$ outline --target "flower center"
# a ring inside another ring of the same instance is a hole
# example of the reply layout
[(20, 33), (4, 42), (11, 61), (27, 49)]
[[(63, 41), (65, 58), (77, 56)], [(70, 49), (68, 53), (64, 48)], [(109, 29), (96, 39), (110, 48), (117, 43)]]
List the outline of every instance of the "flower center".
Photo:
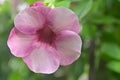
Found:
[(46, 27), (37, 31), (38, 39), (39, 41), (50, 44), (53, 42), (56, 36), (56, 34), (48, 27)]

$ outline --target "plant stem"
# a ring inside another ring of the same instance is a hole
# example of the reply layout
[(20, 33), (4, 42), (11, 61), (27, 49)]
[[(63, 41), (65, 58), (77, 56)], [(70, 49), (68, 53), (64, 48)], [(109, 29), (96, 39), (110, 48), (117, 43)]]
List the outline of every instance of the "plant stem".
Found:
[(89, 54), (89, 80), (95, 80), (95, 68), (94, 64), (95, 58), (95, 39), (93, 39), (93, 41), (92, 39), (90, 43)]

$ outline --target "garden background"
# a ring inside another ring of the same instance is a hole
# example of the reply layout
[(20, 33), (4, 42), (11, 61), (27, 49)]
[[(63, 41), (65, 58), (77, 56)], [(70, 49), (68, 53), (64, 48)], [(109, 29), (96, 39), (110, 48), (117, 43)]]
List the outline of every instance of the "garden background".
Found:
[(82, 30), (80, 33), (81, 38), (83, 43), (82, 48), (82, 52), (80, 58), (72, 64), (64, 67), (62, 66), (53, 74), (48, 75), (44, 74), (38, 74), (31, 72), (22, 60), (21, 58), (17, 58), (13, 56), (10, 52), (6, 42), (8, 38), (10, 31), (14, 25), (13, 21), (16, 14), (26, 6), (29, 4), (31, 4), (36, 1), (41, 1), (39, 0), (0, 0), (0, 80), (120, 80), (120, 0), (41, 0), (47, 5), (51, 7), (63, 6), (70, 9), (74, 11), (78, 17), (81, 25), (82, 26)]

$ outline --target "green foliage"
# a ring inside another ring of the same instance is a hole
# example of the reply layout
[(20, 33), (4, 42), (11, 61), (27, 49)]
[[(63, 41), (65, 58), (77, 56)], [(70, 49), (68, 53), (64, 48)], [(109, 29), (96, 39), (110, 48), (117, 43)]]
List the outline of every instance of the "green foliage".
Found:
[(86, 38), (84, 39), (93, 39), (96, 35), (97, 29), (95, 25), (89, 24), (84, 24), (82, 33), (80, 34), (84, 35), (82, 36)]
[(8, 79), (9, 80), (17, 80), (15, 79), (20, 80), (24, 80), (26, 79), (23, 79), (27, 77), (29, 72), (28, 69), (21, 59), (16, 58), (12, 58), (10, 59), (8, 64), (12, 71), (9, 76)]
[(37, 1), (38, 0), (24, 0), (28, 3), (31, 4)]
[(107, 65), (107, 66), (109, 69), (118, 73), (120, 73), (120, 61), (110, 61)]
[(55, 0), (44, 0), (44, 2), (46, 5), (47, 6), (54, 8)]
[(23, 80), (21, 76), (20, 76), (18, 72), (13, 72), (13, 74), (12, 72), (8, 78), (8, 80)]
[(66, 0), (62, 1), (56, 2), (55, 6), (63, 6), (67, 8), (71, 7), (70, 6), (71, 1), (70, 0), (68, 1), (69, 0)]
[[(80, 76), (80, 74), (81, 76), (84, 71), (85, 67), (85, 62), (84, 58), (81, 57), (79, 60), (72, 64), (74, 65), (71, 66), (70, 73), (69, 71), (70, 75), (69, 79), (72, 80), (77, 80)], [(73, 76), (73, 74), (74, 74), (74, 75)]]
[(103, 45), (102, 43), (101, 50), (101, 51), (107, 55), (108, 56), (115, 59), (120, 60), (120, 47), (116, 44), (108, 43), (104, 43)]
[(78, 16), (80, 20), (86, 16), (90, 10), (93, 4), (93, 1), (91, 0), (79, 0), (77, 1), (73, 4), (78, 5), (74, 7), (73, 5), (73, 8), (74, 10)]
[(107, 24), (111, 24), (119, 22), (120, 21), (112, 16), (108, 16), (104, 15), (102, 16), (98, 16), (94, 18), (97, 18), (92, 20), (95, 22), (101, 24), (101, 23), (104, 24), (102, 23)]

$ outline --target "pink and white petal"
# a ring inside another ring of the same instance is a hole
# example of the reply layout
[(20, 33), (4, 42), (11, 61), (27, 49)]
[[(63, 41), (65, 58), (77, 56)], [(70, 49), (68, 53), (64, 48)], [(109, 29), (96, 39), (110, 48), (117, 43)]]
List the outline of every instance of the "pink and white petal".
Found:
[(50, 74), (54, 72), (58, 69), (59, 65), (59, 59), (57, 55), (56, 50), (55, 50), (51, 47), (47, 47), (49, 48), (42, 46), (41, 47), (34, 49), (31, 53), (31, 54), (23, 58), (24, 62), (26, 63), (30, 70), (36, 73), (39, 73)]
[(57, 37), (55, 42), (56, 48), (59, 54), (60, 60), (60, 64), (63, 65), (68, 65), (72, 63), (79, 58), (79, 57), (81, 53), (81, 47), (82, 43), (81, 39), (78, 34), (72, 31), (70, 31), (66, 30), (66, 31), (59, 32), (61, 33), (57, 35), (59, 37)]
[(75, 13), (68, 9), (63, 7), (56, 7), (58, 8), (53, 8), (55, 9), (51, 10), (48, 16), (48, 20), (49, 20), (51, 24), (52, 22), (52, 26), (50, 26), (51, 28), (52, 29), (57, 32), (64, 30), (71, 30), (77, 33), (81, 32), (80, 31), (80, 27), (81, 28), (79, 24), (79, 21), (76, 15), (75, 14)]
[(31, 37), (21, 33), (22, 32), (20, 32), (15, 28), (13, 28), (10, 33), (10, 35), (8, 39), (7, 44), (10, 49), (11, 53), (15, 56), (20, 57), (24, 57), (28, 55), (32, 50), (32, 44), (33, 40), (32, 39), (32, 35)]
[(20, 31), (26, 34), (33, 34), (39, 29), (43, 28), (43, 27), (45, 20), (41, 13), (38, 12), (32, 8), (26, 8), (26, 9), (20, 12), (15, 18), (14, 23), (16, 28)]

